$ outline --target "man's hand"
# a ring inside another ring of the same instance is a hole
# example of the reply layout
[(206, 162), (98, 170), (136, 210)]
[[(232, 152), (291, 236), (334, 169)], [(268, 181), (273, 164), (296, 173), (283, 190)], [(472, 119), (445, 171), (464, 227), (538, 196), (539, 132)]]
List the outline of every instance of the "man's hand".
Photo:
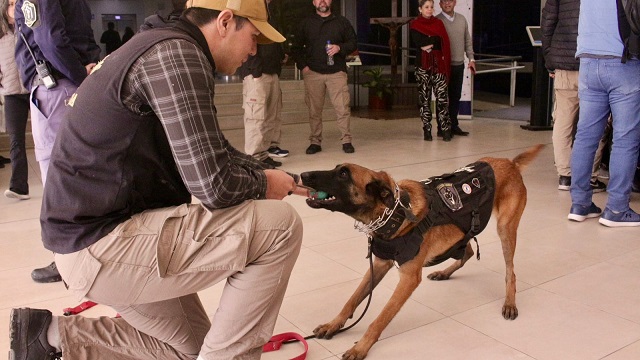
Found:
[(335, 44), (328, 44), (327, 47), (327, 55), (332, 56), (333, 56), (340, 52), (340, 46)]
[(470, 69), (471, 73), (475, 75), (476, 72), (476, 68), (475, 61), (470, 61), (468, 67)]
[(305, 196), (308, 196), (308, 190), (297, 187), (293, 177), (281, 170), (271, 169), (264, 170), (267, 180), (267, 184), (266, 199), (273, 199), (282, 200), (285, 196), (293, 194)]

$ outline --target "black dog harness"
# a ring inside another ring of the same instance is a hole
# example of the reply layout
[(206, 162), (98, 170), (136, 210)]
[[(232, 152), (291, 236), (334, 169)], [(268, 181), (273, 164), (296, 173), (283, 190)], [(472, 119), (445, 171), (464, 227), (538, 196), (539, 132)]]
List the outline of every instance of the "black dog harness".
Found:
[[(383, 259), (392, 259), (401, 265), (415, 257), (418, 253), (423, 240), (423, 235), (433, 226), (448, 224), (453, 224), (460, 228), (466, 235), (448, 250), (430, 261), (426, 266), (436, 265), (450, 258), (462, 259), (468, 242), (478, 234), (484, 230), (491, 216), (495, 191), (495, 177), (492, 168), (486, 162), (475, 162), (459, 169), (452, 173), (434, 177), (421, 181), (429, 204), (429, 213), (410, 232), (402, 236), (390, 239), (402, 222), (409, 217), (405, 208), (401, 211), (395, 210), (385, 225), (376, 230), (371, 240), (371, 250), (376, 257)], [(402, 196), (399, 204), (403, 205)]]

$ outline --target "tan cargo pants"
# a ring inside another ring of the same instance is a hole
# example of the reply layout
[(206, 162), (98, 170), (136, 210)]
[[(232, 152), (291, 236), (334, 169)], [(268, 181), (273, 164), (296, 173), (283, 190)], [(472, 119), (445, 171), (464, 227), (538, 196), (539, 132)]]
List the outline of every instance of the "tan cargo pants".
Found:
[(260, 78), (255, 78), (251, 75), (246, 76), (243, 80), (243, 101), (245, 136), (245, 153), (253, 156), (260, 161), (265, 160), (268, 156), (268, 151), (269, 147), (276, 147), (280, 145), (282, 120), (281, 116), (282, 108), (282, 94), (278, 74), (263, 74)]
[[(293, 266), (300, 250), (302, 235), (302, 223), (296, 211), (286, 202), (272, 200), (247, 201), (235, 207), (210, 211), (200, 205), (185, 205), (142, 212), (116, 227), (110, 234), (87, 248), (75, 253), (54, 256), (59, 270), (68, 288), (76, 295), (111, 307), (121, 314), (121, 319), (105, 317), (94, 319), (79, 316), (59, 317), (59, 325), (64, 359), (195, 359), (199, 355), (206, 359), (259, 359), (263, 345), (271, 336)], [(197, 293), (223, 280), (227, 280), (218, 308), (210, 323)]]
[(352, 137), (350, 129), (350, 97), (347, 80), (347, 74), (344, 72), (339, 72), (332, 74), (321, 74), (310, 70), (303, 75), (306, 95), (305, 100), (309, 109), (310, 135), (309, 139), (311, 144), (321, 145), (322, 139), (322, 115), (326, 93), (328, 92), (329, 98), (336, 112), (337, 120), (337, 125), (341, 133), (341, 144), (352, 143)]

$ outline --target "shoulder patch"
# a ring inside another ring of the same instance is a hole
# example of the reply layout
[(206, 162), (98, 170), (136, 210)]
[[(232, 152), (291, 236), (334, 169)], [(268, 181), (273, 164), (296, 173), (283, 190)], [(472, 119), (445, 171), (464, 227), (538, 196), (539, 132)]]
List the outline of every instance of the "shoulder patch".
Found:
[(26, 25), (31, 28), (34, 28), (40, 25), (39, 12), (39, 5), (37, 0), (25, 0), (23, 4), (21, 9), (23, 13)]

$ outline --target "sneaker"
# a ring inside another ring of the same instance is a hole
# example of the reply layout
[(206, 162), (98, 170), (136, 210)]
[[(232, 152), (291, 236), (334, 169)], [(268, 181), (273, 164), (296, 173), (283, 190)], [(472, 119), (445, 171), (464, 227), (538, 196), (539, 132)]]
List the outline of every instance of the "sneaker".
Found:
[(344, 143), (343, 145), (342, 143), (342, 148), (345, 153), (353, 153), (356, 151), (351, 143)]
[(572, 205), (568, 219), (574, 221), (581, 222), (589, 218), (594, 218), (599, 216), (603, 211), (592, 202), (590, 206)]
[(558, 190), (568, 191), (570, 190), (571, 182), (571, 177), (569, 176), (559, 176), (559, 181)]
[(282, 166), (282, 162), (276, 161), (271, 158), (272, 157), (268, 157), (265, 159), (260, 161), (262, 162), (270, 167), (274, 167), (273, 168)]
[(604, 192), (606, 189), (606, 184), (596, 179), (590, 181), (591, 188), (593, 193), (595, 193)]
[(56, 349), (49, 344), (47, 338), (48, 329), (52, 319), (52, 313), (47, 310), (41, 310), (25, 308), (11, 309), (10, 320), (10, 341), (9, 360), (19, 360), (36, 359), (49, 360), (60, 359), (61, 354), (56, 352)]
[(55, 262), (52, 262), (51, 264), (45, 267), (35, 269), (31, 272), (31, 276), (34, 281), (40, 283), (45, 283), (58, 282), (62, 280), (61, 276), (58, 270)]
[(11, 198), (21, 200), (26, 200), (30, 199), (30, 198), (29, 194), (20, 194), (16, 192), (9, 189), (8, 189), (6, 190), (5, 190), (4, 194), (7, 198)]
[(306, 150), (306, 154), (314, 154), (318, 152), (322, 151), (322, 149), (320, 145), (315, 144), (311, 144)]
[(289, 155), (289, 151), (287, 150), (282, 149), (278, 147), (270, 147), (268, 150), (269, 156), (274, 157), (285, 157)]
[(640, 215), (635, 212), (631, 209), (629, 209), (625, 212), (615, 213), (608, 208), (606, 208), (599, 220), (599, 223), (605, 226), (612, 227), (629, 227), (640, 226)]

